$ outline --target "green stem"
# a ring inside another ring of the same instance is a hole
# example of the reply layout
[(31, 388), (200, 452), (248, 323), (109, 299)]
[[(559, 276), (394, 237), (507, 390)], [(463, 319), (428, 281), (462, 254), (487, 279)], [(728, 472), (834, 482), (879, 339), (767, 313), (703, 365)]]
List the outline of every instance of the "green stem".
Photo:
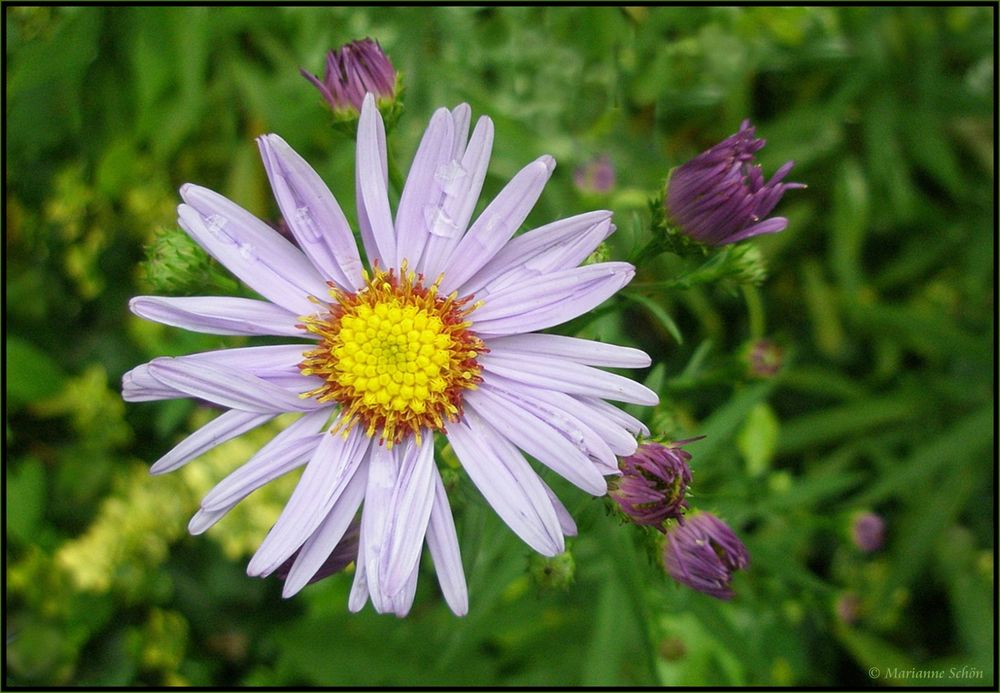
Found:
[(608, 517), (599, 523), (602, 535), (602, 542), (609, 551), (613, 569), (618, 573), (619, 577), (629, 596), (628, 602), (632, 606), (635, 618), (640, 629), (646, 665), (649, 675), (653, 681), (659, 682), (656, 661), (656, 650), (647, 616), (650, 610), (645, 590), (645, 585), (636, 564), (637, 558), (632, 538), (627, 531), (627, 527), (618, 526)]
[(660, 239), (658, 234), (656, 234), (654, 228), (654, 234), (650, 240), (642, 247), (631, 254), (628, 261), (637, 267), (664, 252), (666, 248)]
[(726, 249), (711, 257), (705, 262), (693, 270), (668, 280), (649, 282), (634, 282), (629, 286), (633, 289), (689, 289), (697, 285), (712, 282), (728, 274), (729, 270), (728, 266), (730, 254), (730, 249)]
[(742, 284), (741, 288), (747, 308), (748, 315), (749, 329), (751, 339), (755, 340), (763, 338), (765, 334), (766, 326), (765, 308), (759, 292), (757, 288), (750, 284)]

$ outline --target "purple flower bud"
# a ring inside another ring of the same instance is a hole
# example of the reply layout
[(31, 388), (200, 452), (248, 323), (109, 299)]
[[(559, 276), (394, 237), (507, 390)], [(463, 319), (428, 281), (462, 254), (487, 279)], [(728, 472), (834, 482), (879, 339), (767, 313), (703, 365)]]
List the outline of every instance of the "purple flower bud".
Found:
[(884, 521), (879, 515), (869, 512), (864, 512), (855, 516), (852, 526), (852, 538), (854, 543), (862, 552), (869, 553), (879, 550), (884, 543), (885, 525)]
[(692, 455), (680, 448), (678, 443), (667, 445), (650, 442), (641, 445), (634, 455), (620, 459), (621, 476), (612, 479), (609, 494), (616, 502), (624, 514), (635, 524), (653, 526), (664, 532), (663, 523), (670, 518), (683, 522), (683, 513), (687, 506), (685, 495), (691, 480), (691, 472), (688, 462)]
[(749, 375), (754, 378), (765, 379), (773, 377), (780, 371), (783, 360), (783, 350), (779, 345), (768, 339), (758, 339), (749, 344), (745, 352), (745, 358)]
[(839, 596), (835, 603), (835, 612), (839, 620), (846, 625), (854, 625), (858, 621), (861, 610), (861, 601), (857, 594), (850, 591)]
[(733, 595), (730, 585), (732, 573), (749, 565), (749, 555), (745, 546), (727, 525), (712, 514), (702, 512), (690, 516), (684, 524), (673, 526), (667, 534), (664, 552), (664, 564), (667, 571), (674, 579), (696, 590), (720, 599), (729, 600)]
[(608, 155), (602, 155), (588, 161), (575, 169), (573, 176), (575, 186), (582, 192), (588, 194), (602, 194), (610, 192), (614, 187), (616, 183), (615, 169)]
[(755, 153), (764, 146), (765, 140), (754, 137), (755, 128), (745, 119), (738, 132), (674, 170), (669, 180), (665, 196), (665, 209), (668, 221), (693, 240), (710, 245), (730, 244), (758, 235), (782, 231), (789, 221), (782, 217), (766, 218), (781, 198), (785, 190), (806, 187), (799, 183), (780, 183), (793, 167), (792, 160), (782, 166), (766, 184), (760, 166), (755, 163)]
[[(356, 517), (348, 527), (344, 535), (324, 562), (307, 584), (311, 584), (344, 570), (358, 555), (358, 550), (360, 534), (360, 520)], [(297, 551), (275, 570), (275, 576), (283, 581), (287, 578), (290, 571), (301, 550)]]
[(396, 94), (396, 72), (389, 59), (382, 50), (378, 42), (370, 38), (364, 38), (347, 44), (327, 53), (326, 64), (322, 81), (304, 69), (300, 69), (301, 74), (314, 84), (334, 111), (348, 111), (359, 114), (366, 92), (372, 92), (377, 99), (393, 99)]

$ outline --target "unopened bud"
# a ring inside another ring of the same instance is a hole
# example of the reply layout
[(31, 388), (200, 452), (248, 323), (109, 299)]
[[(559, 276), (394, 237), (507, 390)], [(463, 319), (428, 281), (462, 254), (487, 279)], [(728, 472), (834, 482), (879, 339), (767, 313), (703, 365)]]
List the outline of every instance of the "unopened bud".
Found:
[(616, 179), (614, 167), (609, 156), (605, 154), (594, 158), (576, 168), (573, 175), (574, 184), (580, 192), (591, 195), (608, 193), (615, 187)]
[(851, 530), (852, 540), (857, 548), (866, 553), (871, 553), (880, 549), (884, 543), (885, 525), (884, 520), (877, 514), (870, 512), (864, 512), (856, 515), (853, 520)]
[(665, 531), (664, 522), (670, 518), (683, 522), (682, 514), (687, 507), (686, 492), (691, 482), (690, 455), (677, 444), (665, 445), (653, 442), (641, 444), (635, 454), (620, 459), (619, 464), (622, 474), (610, 480), (609, 496), (615, 501), (623, 514), (636, 524), (656, 527), (661, 532)]
[(802, 184), (781, 182), (791, 169), (794, 162), (788, 161), (766, 182), (755, 155), (766, 143), (755, 136), (755, 129), (748, 120), (744, 120), (738, 132), (672, 171), (664, 196), (664, 206), (668, 223), (695, 241), (712, 246), (731, 244), (754, 236), (782, 231), (789, 221), (782, 217), (767, 218), (787, 189), (806, 187)]
[(402, 105), (400, 98), (402, 91), (401, 81), (391, 62), (376, 40), (365, 38), (347, 44), (327, 53), (325, 69), (322, 80), (304, 69), (300, 69), (301, 74), (317, 88), (334, 114), (335, 124), (350, 134), (354, 133), (366, 93), (372, 93), (384, 120), (386, 128), (391, 128), (401, 113)]
[(186, 295), (232, 293), (238, 286), (228, 275), (204, 250), (183, 231), (174, 226), (158, 230), (146, 248), (146, 257), (141, 266), (142, 280), (152, 292), (174, 295)]
[(548, 557), (537, 554), (533, 554), (529, 560), (529, 573), (536, 584), (545, 589), (567, 589), (573, 581), (575, 573), (575, 562), (570, 551), (566, 550), (562, 553), (552, 557)]
[(767, 379), (774, 377), (780, 371), (783, 361), (783, 349), (776, 343), (768, 339), (759, 339), (749, 343), (745, 348), (742, 355), (743, 360), (746, 365), (747, 374), (752, 378)]
[(755, 286), (762, 284), (767, 277), (767, 268), (765, 259), (759, 248), (752, 244), (744, 244), (734, 248), (730, 263), (731, 263), (729, 276), (737, 283)]
[(730, 585), (733, 572), (749, 566), (749, 555), (745, 546), (726, 524), (710, 513), (700, 512), (689, 516), (683, 524), (673, 525), (667, 535), (664, 550), (664, 565), (668, 573), (675, 579), (691, 588), (720, 599), (729, 600), (733, 595)]

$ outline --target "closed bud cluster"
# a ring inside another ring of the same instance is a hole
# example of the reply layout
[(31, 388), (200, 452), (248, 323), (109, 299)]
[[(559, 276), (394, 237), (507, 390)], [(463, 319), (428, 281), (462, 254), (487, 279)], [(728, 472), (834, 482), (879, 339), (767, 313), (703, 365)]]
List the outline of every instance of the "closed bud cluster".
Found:
[(758, 286), (762, 284), (767, 277), (767, 267), (765, 259), (759, 248), (755, 245), (744, 245), (735, 248), (731, 261), (731, 272), (730, 277), (739, 284)]
[(218, 267), (217, 263), (183, 231), (172, 226), (157, 232), (152, 240), (146, 247), (146, 257), (141, 266), (142, 276), (145, 283), (151, 290), (173, 295), (193, 295), (205, 293), (230, 293), (237, 287), (236, 283)]
[(580, 264), (585, 265), (590, 265), (605, 262), (611, 259), (611, 252), (606, 243), (602, 243)]
[(571, 552), (567, 550), (555, 556), (551, 557), (533, 554), (529, 560), (529, 573), (536, 584), (545, 589), (567, 589), (573, 581), (575, 574), (575, 561)]
[(838, 619), (844, 624), (850, 626), (854, 625), (858, 622), (861, 612), (862, 605), (859, 596), (853, 592), (847, 592), (840, 595), (837, 599), (834, 605), (834, 610)]

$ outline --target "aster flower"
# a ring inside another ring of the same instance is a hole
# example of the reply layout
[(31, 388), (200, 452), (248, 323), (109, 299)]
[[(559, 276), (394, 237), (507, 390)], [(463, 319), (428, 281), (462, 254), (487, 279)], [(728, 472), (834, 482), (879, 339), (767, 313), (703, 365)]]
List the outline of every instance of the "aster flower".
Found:
[(781, 217), (767, 218), (786, 190), (805, 187), (799, 183), (781, 183), (795, 163), (790, 161), (781, 166), (771, 179), (765, 183), (759, 164), (755, 164), (755, 153), (765, 145), (765, 140), (754, 137), (755, 128), (745, 119), (739, 131), (676, 169), (671, 173), (665, 196), (666, 219), (690, 239), (709, 245), (731, 244), (757, 235), (779, 232), (787, 227), (788, 219)]
[(327, 53), (323, 80), (304, 69), (300, 69), (301, 74), (319, 90), (330, 107), (336, 112), (349, 112), (357, 114), (361, 109), (366, 93), (373, 93), (378, 100), (392, 100), (397, 94), (397, 74), (389, 59), (375, 40), (368, 38), (352, 42)]
[(527, 461), (524, 452), (592, 495), (606, 493), (605, 475), (617, 474), (616, 456), (633, 454), (642, 423), (604, 400), (653, 405), (658, 397), (648, 388), (594, 366), (634, 368), (649, 365), (648, 355), (636, 349), (535, 332), (564, 322), (599, 305), (633, 278), (634, 267), (620, 261), (578, 266), (614, 229), (609, 211), (595, 211), (547, 224), (514, 238), (554, 169), (554, 159), (544, 155), (519, 171), (470, 226), (492, 147), (493, 124), (482, 116), (469, 137), (470, 107), (436, 110), (418, 148), (394, 218), (388, 202), (386, 148), (382, 118), (370, 93), (363, 102), (357, 136), (357, 211), (367, 271), (341, 208), (315, 171), (276, 134), (257, 140), (275, 196), (298, 248), (234, 202), (191, 183), (181, 188), (180, 224), (203, 248), (264, 298), (142, 296), (130, 301), (133, 313), (161, 323), (212, 334), (284, 336), (290, 344), (229, 349), (150, 361), (123, 376), (123, 396), (132, 402), (193, 396), (228, 409), (155, 462), (152, 473), (170, 472), (209, 449), (288, 411), (302, 415), (207, 494), (188, 528), (195, 534), (205, 531), (252, 491), (290, 470), (306, 465), (295, 491), (248, 566), (248, 575), (264, 576), (287, 569), (283, 595), (294, 595), (328, 563), (361, 508), (355, 575), (348, 608), (359, 611), (370, 597), (376, 611), (406, 615), (415, 594), (422, 545), (426, 542), (447, 604), (460, 616), (468, 611), (467, 592), (453, 519), (434, 456), (434, 438), (446, 437), (472, 482), (511, 529), (538, 553), (552, 557), (564, 551), (564, 536), (576, 533), (572, 517)]
[(734, 596), (730, 587), (732, 572), (749, 566), (749, 555), (744, 545), (726, 524), (710, 513), (700, 512), (688, 517), (684, 525), (674, 525), (668, 533), (664, 550), (664, 564), (668, 573), (678, 581), (696, 590), (717, 598), (727, 600)]
[(621, 476), (612, 481), (609, 493), (624, 514), (635, 524), (655, 527), (663, 533), (665, 520), (674, 519), (683, 522), (683, 512), (687, 508), (686, 493), (691, 481), (691, 471), (688, 463), (692, 455), (680, 448), (680, 444), (666, 445), (653, 442), (642, 443), (634, 455), (623, 458), (620, 462)]

